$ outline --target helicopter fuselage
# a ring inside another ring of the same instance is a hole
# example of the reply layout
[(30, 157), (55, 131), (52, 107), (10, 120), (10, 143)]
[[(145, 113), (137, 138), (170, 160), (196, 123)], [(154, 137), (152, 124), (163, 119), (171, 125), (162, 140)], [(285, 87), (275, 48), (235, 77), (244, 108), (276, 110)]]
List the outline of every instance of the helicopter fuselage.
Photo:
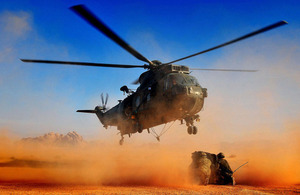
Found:
[(137, 91), (130, 94), (124, 100), (109, 110), (105, 112), (99, 109), (96, 113), (104, 127), (112, 126), (116, 126), (121, 133), (121, 135), (136, 133), (155, 126), (177, 120), (185, 120), (188, 127), (193, 125), (193, 121), (199, 118), (197, 114), (202, 108), (204, 103), (204, 99), (207, 95), (206, 89), (200, 86), (196, 78), (190, 75), (188, 67), (176, 65), (160, 65), (156, 69), (147, 71), (140, 76), (139, 80), (141, 84)]

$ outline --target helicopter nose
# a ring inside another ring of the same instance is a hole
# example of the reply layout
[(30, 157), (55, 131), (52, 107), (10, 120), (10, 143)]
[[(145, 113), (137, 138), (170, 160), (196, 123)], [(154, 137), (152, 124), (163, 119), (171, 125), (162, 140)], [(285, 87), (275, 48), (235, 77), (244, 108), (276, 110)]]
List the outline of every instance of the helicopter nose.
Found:
[(202, 90), (206, 88), (201, 89), (203, 88), (196, 86), (198, 87), (194, 86), (188, 86), (187, 89), (187, 94), (192, 97), (195, 96), (197, 98), (204, 98), (205, 94), (204, 96), (204, 91), (205, 91), (207, 90)]
[(187, 86), (187, 99), (188, 109), (190, 113), (194, 113), (194, 114), (198, 112), (202, 109), (204, 103), (204, 99), (207, 95), (206, 90), (205, 88), (201, 88), (200, 86)]
[(192, 87), (187, 87), (187, 92), (190, 96), (191, 94), (194, 95), (199, 96), (200, 95), (200, 91), (199, 90)]

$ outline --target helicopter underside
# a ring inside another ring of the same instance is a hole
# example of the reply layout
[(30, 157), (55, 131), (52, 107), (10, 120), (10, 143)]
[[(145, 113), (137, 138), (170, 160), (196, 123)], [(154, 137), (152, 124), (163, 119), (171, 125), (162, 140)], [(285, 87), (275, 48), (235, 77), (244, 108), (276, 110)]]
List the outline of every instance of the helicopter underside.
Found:
[(200, 98), (194, 97), (186, 97), (186, 95), (178, 95), (177, 97), (172, 100), (161, 101), (154, 104), (155, 108), (147, 110), (142, 111), (139, 116), (140, 123), (144, 129), (150, 128), (159, 125), (170, 122), (175, 120), (179, 120), (187, 118), (195, 115), (202, 109), (204, 101), (205, 100)]

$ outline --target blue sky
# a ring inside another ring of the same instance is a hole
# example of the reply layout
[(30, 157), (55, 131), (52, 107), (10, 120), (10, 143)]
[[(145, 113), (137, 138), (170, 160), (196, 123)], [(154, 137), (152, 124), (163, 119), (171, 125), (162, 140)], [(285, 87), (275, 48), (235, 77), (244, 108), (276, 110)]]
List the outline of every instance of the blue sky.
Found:
[[(251, 123), (248, 118), (255, 116), (256, 125), (263, 123), (270, 128), (276, 127), (278, 131), (282, 130), (285, 122), (277, 119), (299, 119), (299, 65), (300, 1), (205, 1), (196, 0), (186, 1), (158, 1), (154, 0), (144, 1), (56, 1), (23, 1), (13, 0), (0, 3), (0, 27), (1, 32), (0, 43), (0, 128), (25, 136), (37, 135), (51, 131), (57, 131), (63, 133), (74, 130), (87, 137), (106, 136), (95, 116), (77, 114), (76, 109), (89, 109), (100, 103), (100, 92), (110, 93), (109, 105), (114, 106), (118, 99), (126, 98), (118, 89), (126, 83), (131, 88), (137, 88), (130, 83), (144, 71), (140, 69), (125, 70), (120, 69), (63, 66), (39, 64), (23, 64), (18, 58), (99, 62), (106, 63), (143, 64), (69, 10), (70, 6), (83, 3), (133, 47), (149, 59), (156, 59), (166, 62), (171, 61), (222, 43), (281, 20), (287, 20), (289, 24), (221, 49), (180, 62), (191, 67), (212, 68), (259, 69), (261, 71), (254, 75), (248, 74), (200, 72), (193, 72), (203, 86), (208, 88), (209, 96), (202, 115), (208, 118), (217, 115), (218, 128), (233, 129), (240, 128), (239, 121)], [(212, 121), (207, 118), (205, 127), (212, 127)], [(257, 105), (257, 113), (250, 109)], [(254, 99), (252, 94), (262, 94)], [(226, 114), (229, 108), (231, 114)], [(269, 101), (264, 98), (271, 97)], [(242, 109), (244, 114), (240, 115)]]

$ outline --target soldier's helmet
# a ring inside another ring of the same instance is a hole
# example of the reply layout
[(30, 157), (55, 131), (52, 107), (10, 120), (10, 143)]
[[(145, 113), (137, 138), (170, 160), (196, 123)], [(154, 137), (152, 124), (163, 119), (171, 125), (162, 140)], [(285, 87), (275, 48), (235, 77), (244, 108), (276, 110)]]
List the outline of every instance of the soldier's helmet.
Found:
[(216, 156), (220, 159), (225, 158), (225, 155), (221, 152)]

